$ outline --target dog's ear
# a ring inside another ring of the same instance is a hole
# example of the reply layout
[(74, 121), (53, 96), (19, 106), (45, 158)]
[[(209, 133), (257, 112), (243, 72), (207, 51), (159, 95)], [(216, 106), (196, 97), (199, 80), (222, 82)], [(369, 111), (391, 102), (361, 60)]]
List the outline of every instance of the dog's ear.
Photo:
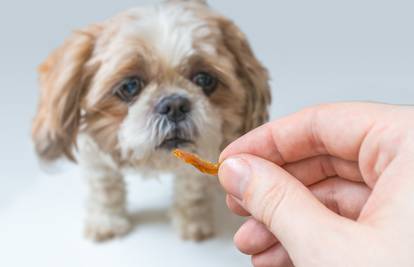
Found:
[(245, 116), (245, 120), (242, 131), (244, 133), (249, 131), (259, 126), (268, 120), (268, 107), (271, 102), (271, 92), (269, 84), (269, 77), (267, 69), (261, 64), (255, 56), (244, 33), (232, 22), (224, 18), (219, 20), (220, 27), (222, 32), (223, 41), (227, 49), (232, 53), (234, 57), (237, 74), (246, 91)]
[(41, 93), (37, 113), (33, 122), (32, 133), (32, 137), (35, 144), (36, 151), (43, 160), (50, 161), (54, 160), (64, 155), (71, 160), (74, 160), (73, 153), (73, 147), (75, 144), (81, 116), (80, 102), (83, 95), (87, 78), (85, 75), (85, 65), (92, 53), (96, 38), (100, 31), (100, 26), (94, 25), (75, 32), (65, 41), (63, 45), (50, 54), (46, 60), (39, 67)]

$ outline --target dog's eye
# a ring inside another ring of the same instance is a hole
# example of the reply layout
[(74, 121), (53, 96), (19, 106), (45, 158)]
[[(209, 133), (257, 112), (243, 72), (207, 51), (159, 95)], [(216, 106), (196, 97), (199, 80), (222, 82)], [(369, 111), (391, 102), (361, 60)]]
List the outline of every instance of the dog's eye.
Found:
[(134, 97), (138, 95), (143, 88), (144, 87), (144, 83), (142, 79), (138, 77), (132, 77), (126, 79), (122, 81), (120, 85), (118, 85), (115, 91), (115, 94), (122, 100), (126, 102), (130, 102)]
[(217, 86), (218, 82), (218, 81), (216, 78), (209, 74), (205, 72), (200, 72), (193, 76), (192, 81), (195, 84), (202, 88), (204, 92), (207, 96), (211, 95), (215, 90)]

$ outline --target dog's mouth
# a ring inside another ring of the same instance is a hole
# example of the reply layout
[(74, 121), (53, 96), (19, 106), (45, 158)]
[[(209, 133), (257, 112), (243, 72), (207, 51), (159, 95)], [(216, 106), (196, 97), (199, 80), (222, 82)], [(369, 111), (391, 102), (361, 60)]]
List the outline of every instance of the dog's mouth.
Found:
[(184, 139), (179, 137), (172, 137), (174, 138), (169, 138), (164, 140), (158, 147), (158, 148), (170, 150), (177, 148), (184, 147), (193, 143), (191, 140)]
[(158, 133), (160, 143), (155, 147), (158, 149), (162, 149), (171, 150), (177, 148), (182, 148), (191, 145), (195, 144), (194, 139), (195, 141), (198, 135), (198, 131), (197, 128), (192, 121), (188, 119), (188, 120), (172, 123), (174, 122), (167, 121), (167, 123), (162, 123), (163, 127), (162, 126)]

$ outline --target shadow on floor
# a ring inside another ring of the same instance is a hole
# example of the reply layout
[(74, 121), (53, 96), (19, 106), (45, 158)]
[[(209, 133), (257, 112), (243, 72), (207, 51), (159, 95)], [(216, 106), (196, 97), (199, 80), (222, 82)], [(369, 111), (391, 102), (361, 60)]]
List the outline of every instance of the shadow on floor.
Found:
[(148, 224), (165, 224), (169, 223), (168, 210), (169, 209), (163, 208), (156, 208), (152, 209), (149, 209), (136, 211), (131, 213), (131, 219), (134, 226), (135, 228), (137, 225)]
[[(216, 231), (215, 238), (222, 239), (232, 239), (234, 234), (242, 223), (244, 219), (230, 213), (225, 203), (225, 195), (218, 187), (213, 189), (214, 203), (214, 213), (215, 227)], [(169, 212), (168, 208), (162, 208), (150, 208), (143, 210), (138, 210), (131, 213), (131, 217), (134, 228), (140, 225), (147, 224), (170, 224)]]

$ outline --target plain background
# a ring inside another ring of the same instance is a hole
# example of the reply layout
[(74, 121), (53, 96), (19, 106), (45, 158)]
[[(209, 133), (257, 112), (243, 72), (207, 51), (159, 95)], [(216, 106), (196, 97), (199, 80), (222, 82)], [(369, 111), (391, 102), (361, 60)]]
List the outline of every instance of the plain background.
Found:
[[(179, 241), (164, 215), (171, 197), (169, 178), (146, 181), (133, 176), (129, 178), (130, 204), (137, 226), (133, 233), (123, 239), (98, 246), (82, 239), (83, 198), (85, 190), (77, 169), (70, 165), (57, 173), (47, 174), (41, 171), (35, 159), (29, 137), (31, 120), (35, 110), (38, 91), (35, 67), (74, 29), (107, 18), (120, 11), (133, 6), (159, 2), (147, 0), (87, 1), (56, 1), (48, 0), (30, 1), (14, 0), (0, 3), (0, 160), (0, 266), (246, 266), (250, 266), (250, 260), (232, 246), (232, 235), (240, 221), (235, 217), (226, 214), (223, 202), (219, 197), (216, 205), (221, 208), (218, 214), (219, 234), (215, 239), (199, 244)], [(411, 105), (414, 101), (414, 17), (412, 13), (414, 6), (411, 0), (377, 1), (358, 0), (338, 1), (281, 1), (259, 0), (254, 1), (210, 0), (211, 6), (233, 19), (246, 32), (257, 55), (268, 68), (272, 76), (273, 100), (270, 117), (277, 118), (309, 105), (334, 101), (365, 100)]]

